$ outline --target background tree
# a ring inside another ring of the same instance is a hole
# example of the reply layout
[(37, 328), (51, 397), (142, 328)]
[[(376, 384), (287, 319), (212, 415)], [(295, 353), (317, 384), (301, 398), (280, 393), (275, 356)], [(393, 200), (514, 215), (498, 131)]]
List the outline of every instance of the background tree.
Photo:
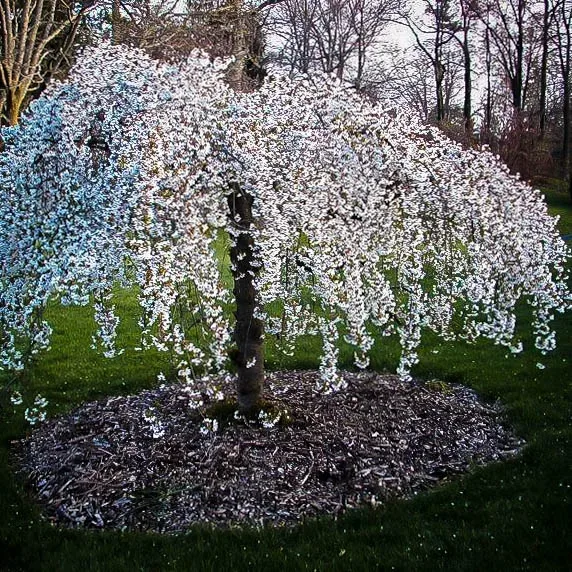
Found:
[(183, 59), (196, 49), (206, 50), (215, 57), (234, 53), (236, 41), (240, 34), (236, 29), (245, 24), (243, 20), (245, 9), (242, 1), (218, 2), (182, 2), (178, 0), (112, 0), (110, 13), (108, 4), (103, 18), (111, 20), (111, 34), (113, 43), (122, 43), (144, 50), (155, 59), (175, 61)]
[(472, 55), (470, 39), (470, 35), (475, 17), (473, 6), (471, 0), (459, 0), (460, 19), (455, 31), (454, 38), (458, 43), (462, 52), (463, 58), (463, 66), (464, 88), (463, 111), (464, 127), (466, 132), (471, 136), (473, 131), (472, 102), (472, 92), (473, 88), (472, 81)]
[(46, 82), (47, 78), (67, 62), (84, 15), (93, 7), (94, 1), (69, 2), (65, 0), (0, 0), (0, 31), (2, 35), (2, 41), (0, 45), (0, 91), (2, 95), (2, 122), (12, 125), (16, 124), (25, 101), (41, 86)]
[[(427, 65), (426, 55), (415, 46), (404, 51), (397, 48), (394, 56), (378, 63), (374, 70), (367, 77), (367, 93), (379, 101), (391, 102), (391, 106), (405, 106), (416, 113), (420, 120), (435, 124), (437, 115), (435, 95), (435, 79), (433, 67)], [(445, 70), (441, 88), (443, 96), (443, 109), (444, 117), (449, 121), (453, 121), (457, 106), (456, 102), (462, 86), (459, 80), (462, 72), (462, 62), (456, 58), (454, 53), (448, 53), (444, 56)]]
[(512, 104), (517, 112), (524, 109), (530, 77), (531, 65), (538, 59), (540, 40), (540, 31), (531, 13), (532, 0), (511, 0), (506, 3), (499, 0), (488, 0), (479, 6), (475, 3), (475, 8), (487, 27), (489, 37), (495, 49), (494, 54), (497, 63), (509, 82), (512, 98)]
[(400, 22), (408, 27), (412, 34), (418, 49), (426, 58), (433, 71), (434, 77), (436, 119), (437, 123), (441, 122), (446, 116), (444, 87), (447, 69), (446, 61), (452, 59), (449, 49), (459, 25), (454, 16), (452, 5), (449, 0), (425, 0), (422, 4), (423, 14), (420, 19), (415, 6), (401, 13)]
[(291, 70), (296, 70), (307, 74), (313, 67), (317, 58), (316, 53), (317, 49), (314, 38), (314, 24), (318, 7), (317, 0), (285, 0), (272, 14), (269, 21), (272, 31), (279, 40), (279, 61), (289, 66)]
[(367, 70), (367, 61), (370, 56), (374, 55), (383, 33), (399, 4), (398, 0), (376, 0), (371, 2), (363, 0), (285, 0), (274, 7), (267, 21), (268, 32), (279, 39), (275, 48), (278, 54), (278, 60), (292, 69), (306, 73), (312, 70), (320, 70), (327, 73), (335, 73), (338, 78), (352, 81), (357, 87), (361, 87)]
[(542, 17), (541, 54), (540, 85), (539, 110), (539, 129), (543, 137), (546, 127), (546, 106), (548, 66), (548, 61), (550, 46), (550, 42), (552, 23), (554, 12), (551, 0), (543, 0), (543, 9), (541, 13)]
[(432, 118), (434, 107), (434, 78), (432, 70), (428, 67), (424, 56), (417, 54), (417, 58), (409, 51), (404, 53), (396, 48), (387, 62), (382, 62), (368, 78), (368, 92), (374, 100), (387, 103), (392, 106), (404, 106), (413, 111), (420, 121), (429, 122)]
[(554, 6), (554, 19), (556, 27), (556, 32), (554, 36), (554, 41), (560, 75), (560, 81), (562, 97), (562, 144), (561, 151), (565, 172), (568, 172), (570, 194), (572, 198), (572, 177), (570, 174), (570, 93), (572, 88), (570, 75), (571, 67), (572, 25), (572, 3), (568, 0), (559, 0)]
[(380, 38), (399, 5), (398, 0), (378, 0), (374, 2), (367, 0), (350, 0), (350, 23), (354, 34), (355, 56), (355, 73), (353, 81), (359, 90), (362, 86), (366, 71), (367, 58), (374, 55), (373, 51), (380, 51)]
[[(109, 38), (115, 43), (123, 43), (143, 49), (154, 58), (172, 61), (184, 59), (195, 49), (207, 50), (213, 57), (234, 55), (238, 63), (232, 72), (235, 85), (244, 84), (247, 89), (256, 83), (262, 74), (264, 39), (261, 26), (261, 12), (276, 3), (276, 0), (267, 0), (254, 9), (246, 6), (241, 2), (190, 2), (186, 4), (176, 0), (88, 0), (70, 3), (65, 0), (1, 0), (0, 5), (0, 23), (2, 27), (3, 42), (0, 46), (2, 65), (0, 69), (0, 102), (3, 106), (3, 122), (14, 125), (26, 103), (43, 89), (50, 77), (64, 74), (72, 62), (80, 39), (82, 45), (96, 44)], [(248, 74), (244, 73), (245, 64)]]

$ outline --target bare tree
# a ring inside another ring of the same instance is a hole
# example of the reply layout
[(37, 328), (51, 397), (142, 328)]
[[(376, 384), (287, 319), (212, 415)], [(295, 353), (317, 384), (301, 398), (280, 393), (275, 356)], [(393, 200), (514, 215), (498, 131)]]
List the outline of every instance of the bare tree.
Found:
[(486, 0), (483, 4), (474, 3), (474, 8), (479, 17), (486, 27), (489, 40), (493, 48), (492, 53), (497, 64), (509, 82), (513, 106), (518, 113), (524, 109), (527, 99), (527, 93), (533, 65), (538, 59), (541, 43), (541, 36), (537, 22), (532, 10), (534, 0)]
[(425, 58), (415, 50), (414, 55), (407, 53), (400, 57), (396, 54), (384, 65), (379, 66), (374, 76), (369, 78), (370, 89), (374, 92), (377, 99), (388, 101), (405, 106), (415, 112), (421, 121), (425, 122), (429, 121), (433, 103), (434, 81), (432, 69), (428, 67)]
[(355, 84), (358, 89), (362, 86), (368, 56), (378, 42), (383, 31), (392, 16), (399, 9), (399, 0), (379, 0), (375, 1), (365, 0), (350, 0), (349, 4), (350, 16), (350, 23), (353, 33), (353, 54), (356, 60)]
[(463, 115), (465, 132), (470, 135), (473, 131), (472, 106), (472, 60), (471, 53), (470, 34), (475, 16), (472, 0), (459, 0), (460, 20), (459, 25), (454, 28), (454, 37), (458, 43), (462, 52), (463, 56), (464, 88)]
[(539, 126), (542, 137), (546, 128), (546, 105), (548, 69), (549, 46), (550, 35), (554, 13), (554, 8), (552, 0), (543, 0), (542, 21), (541, 54), (540, 83), (539, 108)]
[(44, 84), (47, 78), (65, 63), (71, 52), (83, 17), (94, 5), (94, 0), (84, 0), (77, 2), (70, 0), (0, 0), (0, 30), (2, 37), (0, 48), (0, 89), (2, 97), (2, 123), (13, 125), (17, 123), (24, 103), (34, 92)]
[(486, 77), (486, 100), (484, 124), (487, 137), (491, 134), (492, 117), (492, 60), (490, 38), (490, 33), (488, 29), (486, 29), (485, 36), (485, 55)]
[[(183, 4), (178, 0), (111, 0), (111, 35), (113, 43), (123, 43), (143, 49), (149, 53), (152, 57), (163, 60), (186, 56), (193, 49), (197, 46), (197, 33), (200, 26), (204, 24), (205, 15), (220, 9), (211, 2), (194, 3), (187, 5)], [(109, 10), (109, 1), (105, 7)]]
[[(375, 63), (364, 77), (361, 91), (375, 100), (387, 103), (391, 107), (405, 108), (416, 114), (422, 122), (436, 122), (436, 111), (434, 73), (432, 67), (427, 65), (426, 56), (415, 45), (406, 49), (394, 47), (386, 47), (386, 57), (382, 60)], [(462, 70), (462, 62), (458, 59), (457, 54), (450, 52), (444, 56), (445, 73), (443, 81), (443, 105), (445, 118), (450, 119), (454, 116), (457, 108), (456, 102), (461, 89), (459, 80)]]
[(339, 78), (343, 78), (346, 64), (352, 52), (352, 27), (350, 21), (349, 3), (344, 0), (321, 0), (318, 4), (317, 17), (314, 23), (314, 36), (319, 56), (319, 61), (324, 72), (329, 73), (336, 73)]
[(295, 70), (306, 72), (312, 69), (320, 69), (327, 73), (334, 73), (341, 79), (351, 79), (360, 88), (366, 69), (366, 62), (398, 5), (400, 0), (284, 0), (274, 10), (268, 21), (269, 28), (280, 40), (278, 59)]
[(253, 9), (241, 0), (139, 0), (111, 0), (112, 41), (116, 43), (123, 43), (143, 49), (155, 59), (175, 61), (188, 57), (192, 51), (198, 48), (207, 52), (213, 57), (235, 56), (235, 64), (229, 67), (227, 78), (236, 89), (250, 89), (259, 83), (264, 74), (263, 68), (264, 36), (262, 28), (263, 11), (282, 0), (266, 0)]
[(436, 107), (436, 119), (439, 124), (446, 116), (444, 86), (446, 70), (445, 62), (446, 58), (445, 54), (459, 27), (459, 23), (454, 16), (450, 0), (422, 0), (423, 15), (420, 19), (413, 7), (401, 13), (399, 22), (407, 26), (413, 35), (417, 47), (420, 53), (424, 55), (433, 70)]
[(561, 82), (562, 104), (562, 156), (565, 169), (568, 169), (570, 195), (572, 196), (572, 174), (570, 156), (570, 110), (571, 88), (572, 88), (570, 75), (571, 69), (572, 33), (572, 0), (558, 0), (555, 4), (555, 11), (556, 33), (554, 37)]
[(317, 58), (317, 50), (314, 27), (317, 16), (318, 0), (285, 0), (272, 14), (267, 23), (281, 43), (279, 59), (293, 70), (297, 70), (306, 73), (312, 68)]

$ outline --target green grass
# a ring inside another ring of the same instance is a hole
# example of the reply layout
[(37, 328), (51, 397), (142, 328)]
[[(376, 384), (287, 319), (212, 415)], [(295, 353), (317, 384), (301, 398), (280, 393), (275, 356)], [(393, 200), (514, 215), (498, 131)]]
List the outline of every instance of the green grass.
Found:
[(567, 188), (563, 189), (560, 187), (556, 186), (551, 188), (543, 187), (542, 191), (545, 195), (550, 206), (550, 210), (551, 214), (560, 216), (559, 229), (563, 235), (572, 234), (572, 216), (571, 199), (569, 194)]
[[(354, 511), (335, 521), (325, 518), (292, 528), (258, 530), (213, 530), (198, 526), (185, 535), (170, 537), (144, 534), (58, 530), (41, 521), (37, 508), (10, 467), (9, 444), (26, 431), (21, 418), (6, 416), (0, 424), (0, 570), (90, 571), (231, 570), (504, 570), (569, 570), (572, 557), (572, 321), (569, 315), (557, 317), (558, 349), (546, 359), (533, 351), (509, 358), (501, 347), (483, 343), (474, 346), (442, 342), (428, 335), (424, 341), (421, 362), (415, 373), (423, 378), (466, 383), (490, 400), (501, 399), (511, 424), (529, 444), (519, 458), (481, 468), (410, 500), (390, 502), (382, 508)], [(52, 308), (49, 312), (55, 329), (53, 349), (41, 358), (30, 373), (30, 393), (40, 392), (50, 399), (51, 413), (69, 409), (72, 405), (105, 395), (133, 392), (156, 383), (156, 373), (169, 367), (165, 354), (136, 352), (128, 349), (121, 357), (109, 361), (88, 349), (94, 325), (88, 308)], [(317, 342), (308, 338), (301, 341), (293, 358), (282, 358), (270, 351), (268, 363), (273, 368), (316, 367)], [(117, 302), (124, 319), (119, 336), (126, 347), (136, 346), (137, 307), (132, 294), (121, 293)], [(547, 193), (552, 211), (561, 214), (561, 232), (572, 233), (572, 207), (567, 196), (556, 191)], [(395, 367), (398, 348), (388, 339), (377, 345), (373, 366), (381, 370)], [(350, 364), (351, 352), (343, 351), (342, 362)], [(539, 360), (547, 367), (542, 371), (535, 366)]]

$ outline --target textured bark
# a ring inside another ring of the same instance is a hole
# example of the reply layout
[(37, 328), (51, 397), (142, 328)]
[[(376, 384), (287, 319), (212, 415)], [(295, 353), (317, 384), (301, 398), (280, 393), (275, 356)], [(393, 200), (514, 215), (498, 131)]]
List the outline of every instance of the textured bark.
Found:
[(460, 0), (459, 4), (462, 18), (461, 27), (462, 35), (460, 39), (458, 35), (454, 36), (459, 44), (463, 55), (464, 77), (464, 97), (463, 108), (464, 126), (467, 136), (472, 140), (473, 132), (472, 107), (472, 86), (471, 55), (469, 36), (472, 25), (473, 12), (470, 0)]
[(471, 97), (472, 91), (471, 62), (471, 56), (468, 41), (467, 33), (465, 31), (465, 38), (463, 48), (464, 72), (464, 96), (463, 111), (465, 132), (471, 137), (473, 132), (472, 109)]
[(436, 61), (434, 65), (435, 74), (436, 90), (436, 116), (437, 122), (441, 122), (445, 117), (445, 109), (443, 91), (443, 83), (445, 75), (445, 67), (440, 61)]
[(112, 5), (111, 19), (112, 37), (112, 44), (120, 44), (122, 41), (122, 24), (121, 11), (120, 0), (113, 0)]
[(25, 92), (22, 95), (22, 90), (10, 90), (6, 92), (4, 112), (4, 120), (7, 125), (13, 126), (17, 124), (19, 119), (23, 103)]
[(559, 25), (557, 41), (557, 51), (563, 88), (562, 99), (562, 122), (563, 126), (562, 149), (562, 153), (564, 172), (570, 173), (571, 162), (570, 161), (570, 148), (571, 96), (572, 88), (570, 75), (571, 75), (572, 60), (571, 56), (572, 38), (572, 15), (569, 9), (569, 4), (563, 1), (558, 5), (559, 15)]
[(42, 89), (48, 78), (61, 68), (67, 66), (68, 57), (73, 51), (78, 30), (85, 14), (96, 5), (92, 2), (71, 4), (60, 0), (0, 0), (0, 91), (4, 92), (4, 107), (0, 110), (2, 124), (14, 125), (18, 122), (21, 110), (30, 97)]
[(570, 141), (570, 90), (570, 80), (565, 78), (563, 89), (563, 103), (562, 107), (563, 125), (562, 155), (565, 167), (569, 161)]
[(263, 322), (254, 316), (257, 305), (257, 294), (254, 282), (260, 268), (260, 263), (256, 257), (254, 239), (251, 232), (254, 222), (252, 211), (253, 197), (243, 190), (236, 183), (231, 186), (231, 192), (227, 197), (230, 214), (234, 228), (233, 245), (230, 252), (234, 282), (234, 294), (236, 303), (234, 340), (237, 345), (232, 357), (238, 372), (237, 390), (239, 410), (243, 412), (252, 411), (258, 403), (261, 395), (264, 379), (264, 371)]
[(487, 83), (486, 88), (486, 100), (484, 118), (484, 138), (481, 134), (481, 140), (487, 143), (490, 143), (491, 130), (492, 124), (492, 60), (490, 36), (488, 13), (487, 16), (485, 31), (485, 52), (486, 74), (486, 79)]
[(523, 87), (524, 77), (523, 73), (524, 57), (524, 24), (525, 2), (524, 0), (519, 0), (518, 5), (518, 22), (516, 46), (516, 69), (514, 77), (512, 81), (513, 97), (513, 104), (515, 109), (519, 111), (524, 109)]
[(539, 126), (541, 133), (541, 137), (544, 136), (546, 121), (546, 102), (547, 80), (548, 57), (549, 47), (549, 21), (550, 7), (549, 0), (544, 0), (543, 24), (542, 39), (542, 50), (540, 78)]

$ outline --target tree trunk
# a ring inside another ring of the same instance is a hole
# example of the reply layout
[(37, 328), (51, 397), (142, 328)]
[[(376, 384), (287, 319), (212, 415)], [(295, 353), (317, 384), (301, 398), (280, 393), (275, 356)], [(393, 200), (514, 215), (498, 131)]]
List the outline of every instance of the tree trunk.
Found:
[(444, 24), (444, 12), (442, 4), (437, 1), (435, 16), (435, 40), (433, 60), (434, 62), (434, 70), (436, 86), (436, 114), (437, 123), (440, 123), (445, 117), (443, 86), (445, 75), (445, 67), (442, 61), (443, 56), (444, 34), (443, 26)]
[(524, 109), (523, 92), (523, 83), (524, 79), (523, 75), (524, 53), (524, 20), (525, 0), (519, 0), (518, 5), (518, 24), (516, 46), (516, 70), (512, 81), (513, 103), (514, 108), (519, 112)]
[(122, 25), (121, 19), (120, 0), (113, 0), (112, 5), (111, 21), (112, 35), (112, 44), (120, 44), (123, 38), (122, 37), (121, 29)]
[[(563, 83), (563, 130), (562, 153), (564, 172), (567, 173), (569, 178), (572, 177), (570, 151), (570, 115), (571, 111), (570, 107), (571, 103), (571, 51), (572, 38), (571, 31), (571, 21), (572, 17), (570, 13), (566, 11), (566, 6), (563, 2), (562, 7), (563, 11), (562, 18), (563, 16), (558, 45), (561, 72)], [(572, 196), (572, 181), (569, 182)]]
[(547, 77), (549, 42), (549, 12), (550, 8), (549, 4), (549, 0), (544, 0), (543, 24), (542, 41), (542, 51), (540, 77), (539, 126), (542, 138), (544, 135), (546, 124), (546, 103)]
[(438, 124), (445, 118), (444, 107), (443, 84), (444, 77), (445, 73), (445, 67), (440, 61), (436, 61), (434, 67), (435, 71), (436, 91), (436, 117)]
[(569, 172), (571, 162), (570, 159), (570, 86), (570, 81), (567, 77), (564, 81), (563, 106), (563, 130), (562, 153), (564, 168), (564, 173)]
[(492, 122), (492, 60), (489, 31), (488, 14), (487, 12), (487, 24), (485, 30), (485, 50), (486, 72), (487, 81), (486, 94), (485, 125), (485, 142), (490, 145)]
[(17, 124), (19, 120), (23, 102), (23, 96), (19, 92), (19, 90), (7, 90), (6, 95), (4, 113), (5, 120), (9, 126), (13, 126)]
[(467, 135), (472, 138), (473, 131), (471, 95), (472, 91), (471, 64), (471, 58), (468, 41), (467, 30), (466, 28), (463, 46), (464, 68), (464, 102), (463, 106), (464, 128)]
[(357, 57), (357, 66), (355, 86), (356, 86), (357, 90), (361, 90), (365, 65), (366, 49), (362, 42), (360, 37), (360, 41), (358, 42)]
[(264, 380), (264, 369), (263, 322), (254, 315), (257, 305), (257, 294), (254, 281), (262, 266), (256, 256), (254, 239), (251, 230), (254, 222), (252, 211), (253, 197), (239, 187), (238, 183), (232, 183), (231, 192), (227, 197), (233, 229), (232, 235), (233, 245), (230, 252), (234, 282), (233, 292), (236, 302), (234, 339), (236, 347), (232, 357), (238, 371), (237, 389), (239, 410), (246, 413), (251, 412), (259, 402)]

